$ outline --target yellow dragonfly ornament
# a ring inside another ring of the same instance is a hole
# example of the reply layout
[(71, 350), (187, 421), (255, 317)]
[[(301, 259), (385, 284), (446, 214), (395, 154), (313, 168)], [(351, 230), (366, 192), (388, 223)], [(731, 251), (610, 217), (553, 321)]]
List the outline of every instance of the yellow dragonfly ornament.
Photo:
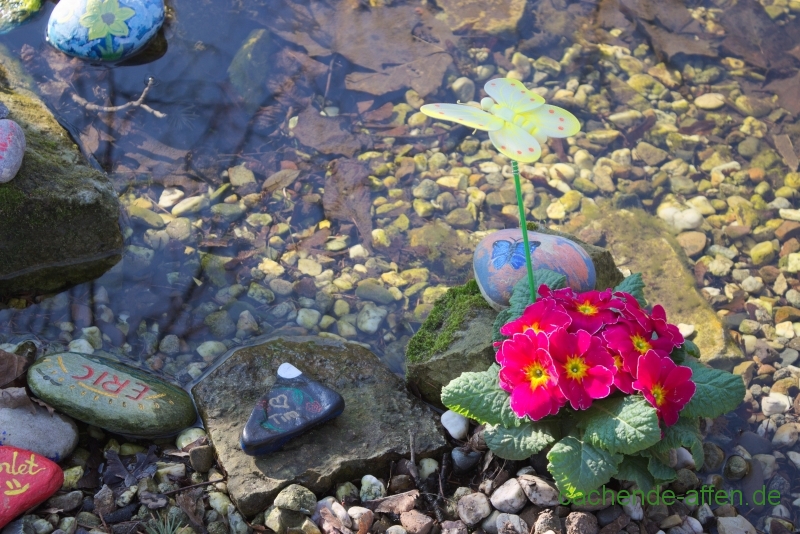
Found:
[(580, 123), (574, 115), (562, 108), (546, 104), (543, 98), (527, 89), (520, 81), (507, 78), (497, 78), (487, 82), (484, 89), (489, 96), (481, 100), (481, 109), (465, 104), (430, 104), (422, 106), (420, 111), (433, 118), (457, 122), (470, 128), (488, 131), (490, 139), (499, 152), (512, 159), (524, 163), (534, 162), (541, 157), (541, 144), (546, 142), (548, 137), (563, 138), (575, 135), (580, 129)]

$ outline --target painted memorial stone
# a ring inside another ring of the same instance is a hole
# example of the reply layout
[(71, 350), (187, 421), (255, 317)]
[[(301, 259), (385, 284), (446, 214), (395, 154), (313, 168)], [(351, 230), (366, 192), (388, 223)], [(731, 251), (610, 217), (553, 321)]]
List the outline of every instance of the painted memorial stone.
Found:
[(15, 122), (9, 119), (0, 119), (0, 183), (8, 182), (15, 177), (21, 166), (26, 148), (25, 134), (21, 127)]
[(196, 422), (196, 414), (192, 400), (184, 390), (137, 370), (99, 357), (67, 352), (47, 356), (37, 361), (27, 372), (28, 384), (33, 393), (58, 410), (73, 417), (111, 432), (138, 437), (159, 437), (173, 435)]
[(5, 34), (20, 25), (26, 22), (41, 9), (42, 0), (4, 0), (0, 9), (0, 34)]
[(247, 454), (255, 456), (267, 454), (279, 450), (284, 444), (315, 426), (339, 416), (344, 410), (344, 400), (340, 394), (305, 376), (299, 369), (288, 363), (282, 363), (278, 369), (276, 381), (267, 393), (260, 399), (251, 413), (243, 431), (240, 441), (241, 448)]
[[(498, 310), (508, 306), (510, 296), (515, 284), (526, 275), (525, 249), (520, 228), (497, 231), (485, 237), (477, 246), (474, 254), (473, 265), (476, 280), (483, 296), (491, 306)], [(528, 231), (529, 247), (533, 270), (546, 269), (557, 272), (566, 276), (568, 285), (578, 292), (594, 289), (596, 277), (595, 269), (591, 259), (584, 249), (577, 244), (563, 237)]]
[(27, 510), (45, 501), (62, 486), (64, 478), (61, 468), (53, 462), (33, 452), (9, 446), (0, 446), (0, 529)]
[(158, 31), (165, 19), (165, 9), (163, 0), (61, 0), (52, 11), (47, 27), (47, 41), (59, 50), (69, 55), (90, 60), (117, 61), (126, 59), (138, 53)]

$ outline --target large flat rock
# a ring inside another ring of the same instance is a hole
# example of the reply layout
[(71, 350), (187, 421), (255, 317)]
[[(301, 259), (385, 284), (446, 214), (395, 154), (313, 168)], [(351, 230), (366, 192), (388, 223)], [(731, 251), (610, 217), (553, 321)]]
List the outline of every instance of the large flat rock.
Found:
[(674, 324), (679, 323), (694, 324), (697, 334), (693, 340), (701, 351), (702, 361), (714, 367), (730, 370), (744, 359), (740, 349), (731, 339), (719, 318), (707, 302), (697, 291), (694, 278), (683, 250), (671, 233), (659, 219), (639, 210), (634, 211), (618, 210), (590, 224), (605, 231), (607, 246), (611, 251), (618, 267), (629, 269), (632, 273), (640, 272), (645, 283), (645, 295), (649, 304), (660, 304), (665, 308), (668, 321)]
[[(375, 355), (361, 346), (317, 337), (298, 337), (271, 340), (258, 345), (236, 349), (229, 358), (192, 389), (198, 410), (203, 420), (221, 466), (227, 473), (229, 494), (243, 514), (250, 517), (265, 509), (281, 489), (293, 483), (298, 483), (318, 493), (328, 490), (336, 482), (354, 479), (369, 473), (377, 474), (388, 467), (389, 462), (409, 455), (409, 431), (415, 432), (415, 453), (422, 457), (439, 455), (447, 444), (435, 412), (408, 393), (400, 379), (385, 368)], [(277, 369), (284, 362), (291, 363), (309, 377), (337, 391), (344, 397), (346, 406), (341, 416), (314, 429), (290, 442), (280, 451), (261, 457), (252, 457), (243, 453), (239, 445), (241, 432), (256, 402), (275, 381)]]
[(119, 225), (119, 205), (117, 197), (106, 175), (90, 167), (77, 147), (44, 104), (31, 89), (29, 80), (18, 63), (4, 47), (0, 47), (0, 101), (10, 109), (9, 118), (17, 122), (26, 133), (27, 147), (20, 171), (12, 181), (0, 185), (0, 293), (17, 292), (54, 292), (99, 276), (119, 260), (122, 249), (122, 237)]

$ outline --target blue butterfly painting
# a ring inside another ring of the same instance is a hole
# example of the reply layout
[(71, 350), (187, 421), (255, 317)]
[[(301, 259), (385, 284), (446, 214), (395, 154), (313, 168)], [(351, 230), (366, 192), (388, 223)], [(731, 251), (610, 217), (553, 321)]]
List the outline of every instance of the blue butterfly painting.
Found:
[[(510, 263), (511, 267), (516, 270), (526, 264), (524, 241), (520, 240), (498, 240), (493, 243), (492, 248), (491, 262), (495, 270), (498, 270)], [(531, 255), (541, 243), (538, 241), (529, 241), (529, 248)]]

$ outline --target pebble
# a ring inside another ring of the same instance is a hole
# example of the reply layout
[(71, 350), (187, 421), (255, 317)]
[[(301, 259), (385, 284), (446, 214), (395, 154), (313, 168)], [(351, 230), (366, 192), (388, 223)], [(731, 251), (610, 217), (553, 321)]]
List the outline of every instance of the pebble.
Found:
[(644, 515), (644, 511), (642, 506), (640, 497), (635, 495), (635, 498), (627, 499), (627, 502), (622, 505), (623, 511), (634, 521), (639, 521), (643, 519)]
[(742, 516), (738, 516), (731, 517), (717, 517), (717, 528), (720, 534), (757, 534), (756, 530), (750, 522)]
[(502, 532), (504, 534), (529, 534), (529, 526), (519, 515), (503, 513), (498, 515), (495, 521), (495, 527), (498, 532)]
[(105, 359), (74, 353), (49, 354), (32, 365), (28, 372), (28, 384), (33, 393), (54, 408), (75, 418), (112, 432), (127, 435), (145, 437), (156, 437), (173, 434), (193, 424), (197, 418), (192, 400), (184, 390), (140, 371)]
[(725, 105), (725, 99), (724, 95), (717, 93), (706, 93), (694, 99), (695, 105), (701, 109), (710, 111), (719, 109)]
[(481, 460), (481, 452), (471, 450), (466, 452), (460, 448), (456, 448), (451, 451), (451, 457), (453, 460), (455, 470), (462, 473), (470, 470)]
[(203, 360), (207, 362), (210, 362), (214, 360), (219, 356), (228, 351), (227, 347), (224, 343), (217, 341), (205, 341), (198, 346), (196, 350)]
[(476, 88), (474, 83), (470, 78), (464, 77), (459, 77), (452, 83), (451, 88), (456, 97), (457, 101), (461, 103), (466, 103), (474, 100)]
[(94, 350), (95, 350), (91, 343), (87, 340), (82, 338), (78, 338), (71, 341), (68, 345), (68, 350), (71, 352), (86, 354), (88, 355), (93, 354)]
[(20, 126), (12, 120), (8, 119), (0, 119), (0, 157), (0, 183), (6, 183), (13, 179), (17, 174), (22, 164), (26, 148), (26, 141), (24, 132)]
[(382, 482), (372, 475), (364, 475), (361, 480), (361, 487), (359, 495), (362, 502), (376, 499), (387, 496), (386, 489)]
[(762, 413), (766, 416), (785, 413), (791, 408), (791, 402), (788, 396), (780, 393), (770, 392), (769, 396), (761, 398)]
[(388, 311), (384, 308), (377, 306), (371, 302), (366, 302), (357, 317), (356, 324), (359, 330), (368, 334), (374, 334), (378, 329), (385, 318), (388, 314)]
[(196, 196), (192, 197), (186, 198), (174, 205), (171, 212), (173, 216), (178, 217), (185, 215), (197, 213), (208, 207), (210, 203), (208, 198), (204, 196)]
[[(87, 0), (68, 0), (58, 4), (51, 13), (46, 30), (47, 42), (65, 54), (89, 60), (117, 61), (126, 59), (138, 53), (159, 30), (165, 19), (165, 9), (163, 0), (126, 0), (124, 6), (115, 11), (105, 11), (103, 3), (91, 2)], [(126, 29), (123, 33), (120, 29), (121, 25)]]
[(45, 407), (37, 406), (31, 408), (22, 407), (10, 408), (0, 408), (0, 445), (10, 446), (31, 451), (55, 462), (60, 462), (68, 457), (78, 444), (78, 428), (72, 419), (64, 415), (56, 413), (51, 415)]
[(438, 468), (438, 463), (435, 459), (429, 458), (425, 458), (420, 461), (418, 469), (420, 480), (423, 481), (427, 479), (430, 475), (437, 472)]
[(400, 518), (401, 523), (408, 534), (428, 534), (433, 527), (434, 523), (433, 519), (422, 513), (417, 510), (411, 510), (406, 512), (401, 513)]
[(301, 512), (310, 516), (315, 511), (317, 504), (317, 500), (313, 492), (303, 486), (296, 484), (292, 484), (284, 488), (276, 497), (272, 505), (281, 508)]
[(162, 192), (159, 198), (158, 202), (158, 206), (166, 209), (175, 206), (180, 200), (184, 198), (185, 194), (182, 190), (172, 187), (166, 187)]
[(772, 445), (777, 448), (785, 448), (792, 447), (798, 440), (798, 431), (797, 424), (793, 423), (788, 423), (779, 427), (775, 433), (772, 440)]
[(559, 496), (558, 491), (554, 486), (538, 476), (532, 475), (523, 475), (518, 477), (519, 484), (527, 497), (532, 503), (538, 506), (545, 507), (556, 506), (559, 502), (558, 498)]
[(306, 308), (302, 308), (298, 311), (296, 320), (297, 324), (307, 329), (311, 329), (315, 327), (318, 323), (321, 317), (321, 313), (314, 309)]
[(27, 450), (6, 446), (0, 446), (0, 465), (8, 467), (0, 472), (0, 486), (4, 491), (0, 513), (0, 529), (6, 525), (17, 516), (50, 498), (62, 485), (64, 481), (64, 474), (58, 465), (42, 456)]
[(476, 525), (491, 514), (492, 510), (489, 499), (483, 493), (477, 492), (463, 496), (458, 502), (457, 509), (459, 518), (469, 527)]
[(469, 422), (467, 418), (451, 410), (447, 410), (441, 417), (441, 423), (452, 437), (457, 440), (462, 440), (466, 438), (469, 427)]
[(520, 484), (516, 478), (511, 478), (504, 483), (491, 494), (491, 502), (495, 509), (508, 513), (515, 514), (521, 510), (528, 501), (527, 497)]
[[(353, 526), (352, 519), (348, 512), (335, 497), (325, 497), (317, 502), (312, 519), (315, 523), (319, 524), (321, 516), (319, 511), (323, 508), (326, 508), (338, 519), (342, 522), (345, 527), (349, 528)], [(348, 496), (353, 496), (353, 495), (348, 492)], [(356, 492), (355, 497), (359, 494)], [(339, 493), (337, 489), (337, 496)]]
[(176, 439), (175, 443), (177, 448), (181, 449), (193, 443), (199, 439), (207, 436), (207, 435), (204, 429), (197, 427), (191, 427), (183, 430)]
[(567, 517), (565, 522), (566, 530), (566, 534), (597, 534), (599, 530), (597, 519), (593, 514), (584, 512), (571, 512)]

